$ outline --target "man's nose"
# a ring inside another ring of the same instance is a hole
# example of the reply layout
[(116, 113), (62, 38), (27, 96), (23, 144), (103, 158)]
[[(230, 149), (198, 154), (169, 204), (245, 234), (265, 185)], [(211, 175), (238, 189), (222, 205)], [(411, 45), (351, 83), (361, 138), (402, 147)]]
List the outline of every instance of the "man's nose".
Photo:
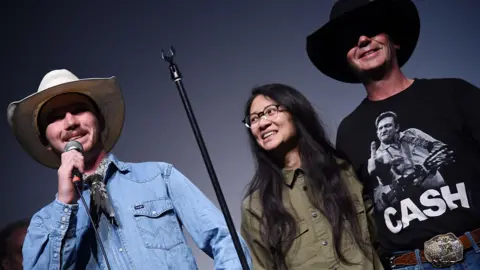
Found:
[(364, 47), (368, 45), (371, 41), (372, 40), (368, 37), (364, 35), (363, 35), (359, 37), (357, 45), (359, 47)]
[(72, 114), (68, 112), (65, 114), (64, 121), (65, 129), (67, 130), (71, 129), (75, 129), (78, 125), (78, 123), (76, 117)]

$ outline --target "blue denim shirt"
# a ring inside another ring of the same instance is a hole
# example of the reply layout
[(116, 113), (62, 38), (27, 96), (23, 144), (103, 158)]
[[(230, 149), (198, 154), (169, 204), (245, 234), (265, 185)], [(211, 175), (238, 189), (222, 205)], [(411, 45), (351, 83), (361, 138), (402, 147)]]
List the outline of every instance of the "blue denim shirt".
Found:
[[(126, 163), (118, 160), (110, 153), (108, 158), (112, 161), (107, 171), (106, 177), (107, 189), (114, 208), (118, 227), (112, 224), (102, 215), (99, 222), (98, 231), (112, 269), (179, 269), (183, 270), (198, 269), (193, 254), (182, 231), (182, 226), (187, 230), (198, 247), (214, 259), (214, 269), (242, 269), (241, 265), (222, 214), (203, 193), (180, 172), (171, 165), (163, 162)], [(68, 205), (56, 200), (43, 208), (32, 217), (23, 246), (23, 261), (24, 269), (107, 269), (100, 247), (96, 242), (91, 222), (82, 203)], [(248, 264), (252, 270), (250, 253), (243, 239), (239, 236)], [(90, 202), (90, 191), (84, 190), (83, 195), (88, 206)]]

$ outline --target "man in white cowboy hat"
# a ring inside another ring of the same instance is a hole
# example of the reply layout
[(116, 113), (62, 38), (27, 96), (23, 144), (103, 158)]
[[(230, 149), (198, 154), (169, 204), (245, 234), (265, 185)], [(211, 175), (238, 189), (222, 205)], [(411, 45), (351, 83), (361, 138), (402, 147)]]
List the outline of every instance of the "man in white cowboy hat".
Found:
[[(120, 135), (124, 118), (124, 100), (115, 78), (79, 79), (68, 70), (53, 70), (45, 75), (36, 93), (8, 106), (8, 120), (15, 135), (24, 150), (43, 165), (58, 169), (58, 192), (54, 200), (35, 214), (31, 220), (23, 247), (23, 269), (106, 269), (107, 263), (114, 269), (198, 269), (193, 254), (182, 231), (182, 226), (188, 231), (199, 248), (214, 259), (215, 269), (242, 269), (222, 213), (218, 210), (198, 188), (170, 164), (159, 162), (131, 163), (120, 161), (110, 152)], [(87, 210), (80, 201), (73, 182), (73, 169), (83, 174), (83, 196), (87, 204)], [(65, 146), (72, 141), (79, 142), (79, 151), (64, 151)], [(239, 235), (248, 262), (251, 266), (250, 255), (244, 240)], [(101, 243), (95, 238), (94, 227), (98, 232)], [(102, 243), (108, 260), (103, 257), (102, 248)], [(91, 212), (92, 222), (86, 212)]]
[(411, 0), (337, 0), (331, 11), (329, 22), (307, 37), (307, 52), (311, 61), (323, 74), (341, 82), (362, 84), (367, 92), (366, 98), (341, 123), (338, 129), (336, 145), (340, 153), (352, 163), (374, 207), (373, 215), (375, 222), (380, 255), (385, 258), (385, 266), (397, 269), (411, 269), (422, 266), (426, 269), (456, 265), (460, 269), (480, 269), (480, 247), (480, 196), (474, 196), (479, 189), (480, 161), (480, 108), (477, 103), (480, 98), (480, 89), (464, 80), (455, 78), (427, 79), (414, 79), (406, 77), (401, 70), (414, 51), (420, 33), (420, 21), (416, 7)]

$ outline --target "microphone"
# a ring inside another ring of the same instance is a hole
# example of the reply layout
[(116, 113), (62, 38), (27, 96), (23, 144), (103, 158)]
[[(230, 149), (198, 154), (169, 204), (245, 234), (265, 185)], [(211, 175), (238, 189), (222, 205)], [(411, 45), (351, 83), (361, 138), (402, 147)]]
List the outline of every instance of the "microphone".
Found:
[[(102, 253), (104, 259), (107, 266), (107, 269), (111, 269), (104, 247), (99, 235), (88, 207), (82, 193), (82, 190), (80, 189), (80, 185), (83, 184), (82, 175), (77, 168), (73, 168), (72, 173), (72, 181), (76, 188), (77, 193), (80, 197), (91, 223), (94, 230), (95, 235), (96, 239), (100, 246)], [(82, 145), (77, 141), (69, 141), (64, 148), (64, 152), (66, 152), (74, 150), (79, 152), (83, 155), (84, 150)]]
[[(83, 146), (77, 141), (70, 141), (65, 145), (64, 152), (67, 152), (73, 150), (80, 152), (82, 155), (83, 153)], [(82, 175), (77, 168), (74, 168), (72, 171), (72, 180), (74, 184), (78, 186), (82, 181)]]

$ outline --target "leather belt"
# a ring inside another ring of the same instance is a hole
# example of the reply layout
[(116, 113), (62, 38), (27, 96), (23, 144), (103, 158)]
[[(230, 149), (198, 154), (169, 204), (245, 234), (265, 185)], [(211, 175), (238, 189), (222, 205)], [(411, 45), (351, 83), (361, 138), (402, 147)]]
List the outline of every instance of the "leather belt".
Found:
[[(430, 263), (435, 267), (447, 267), (463, 259), (463, 251), (472, 247), (472, 244), (466, 235), (464, 235), (457, 237), (451, 233), (440, 235), (434, 237), (426, 242), (425, 243), (424, 250), (420, 250), (420, 257), (423, 263)], [(390, 262), (391, 267), (399, 267), (416, 265), (417, 263), (415, 252), (411, 252), (400, 255), (391, 257)], [(480, 228), (470, 231), (470, 233), (475, 243), (480, 242)], [(448, 254), (438, 254), (447, 251), (445, 245), (449, 245), (450, 250), (455, 251)], [(451, 258), (444, 258), (449, 256)], [(433, 246), (433, 248), (429, 247)]]

